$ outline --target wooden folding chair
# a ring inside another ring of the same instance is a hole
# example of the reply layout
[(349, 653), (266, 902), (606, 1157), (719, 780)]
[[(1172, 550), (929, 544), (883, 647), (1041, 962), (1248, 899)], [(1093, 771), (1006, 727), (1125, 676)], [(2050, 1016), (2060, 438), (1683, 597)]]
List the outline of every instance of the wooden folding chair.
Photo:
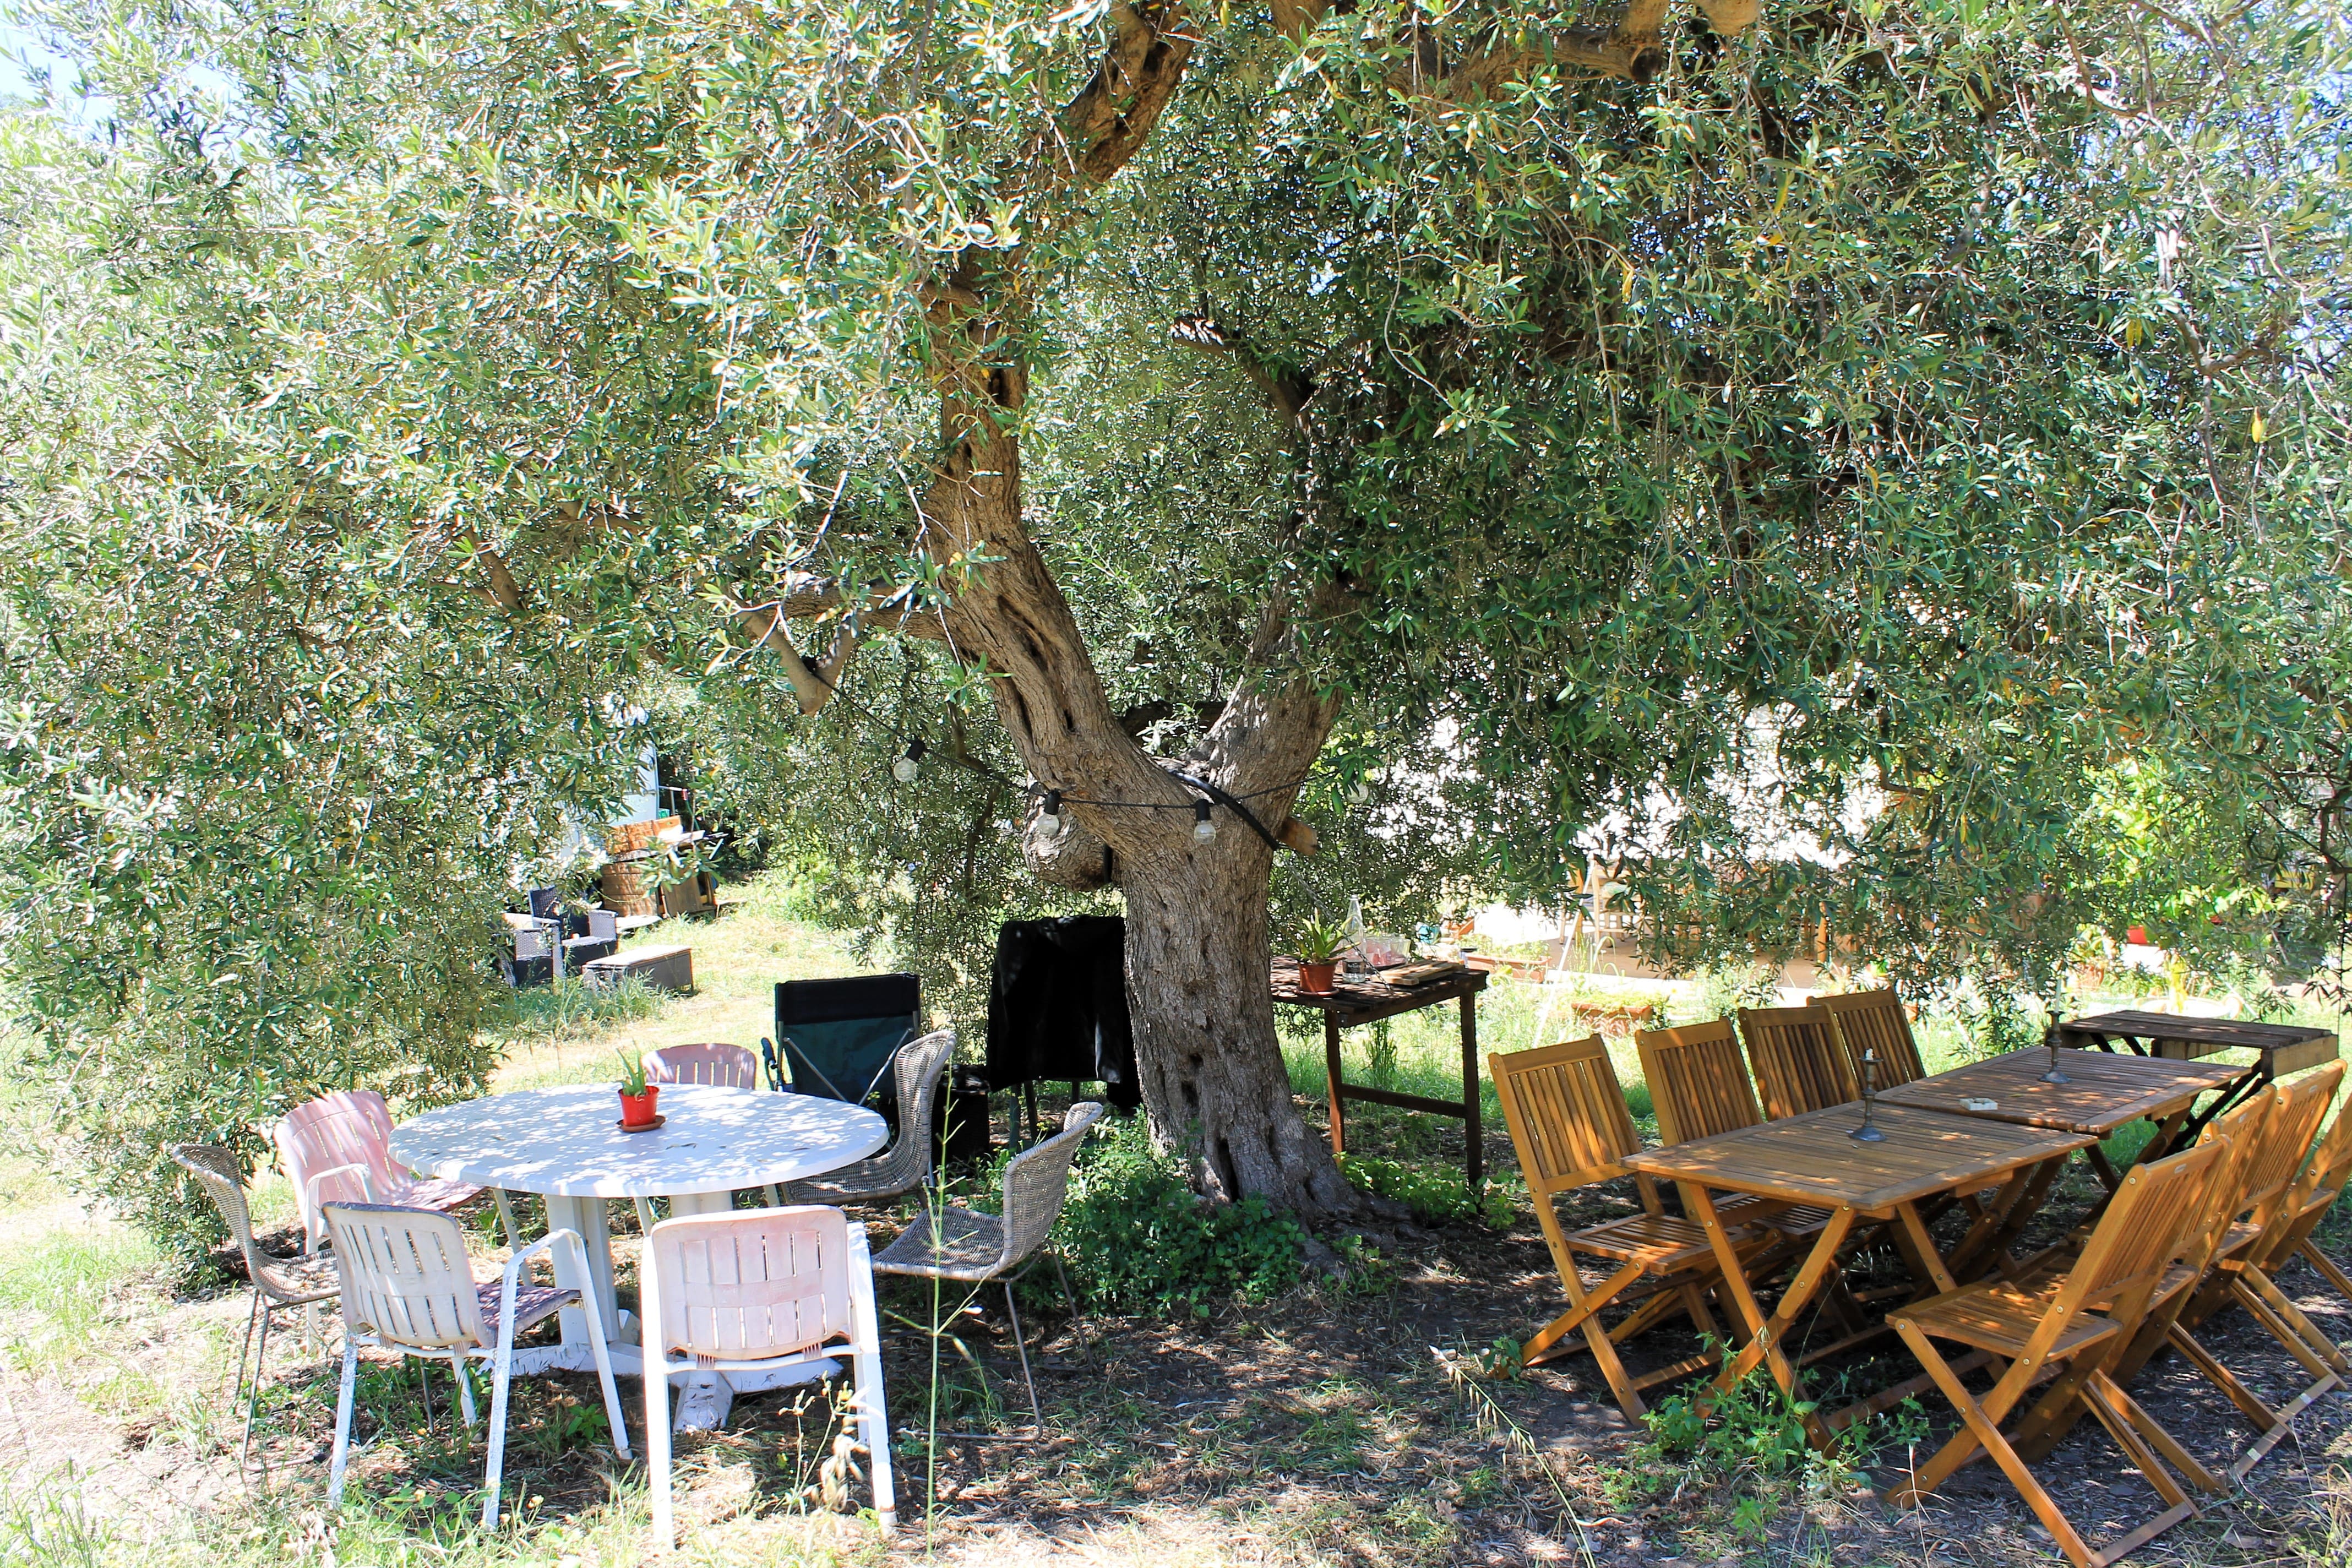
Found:
[[(1635, 1034), (1635, 1043), (1658, 1117), (1662, 1143), (1672, 1144), (1756, 1126), (1763, 1121), (1731, 1023), (1722, 1021)], [(1717, 1197), (1714, 1204), (1720, 1217), (1770, 1227), (1788, 1245), (1760, 1255), (1749, 1278), (1766, 1275), (1806, 1249), (1833, 1218), (1830, 1210), (1742, 1194)], [(1862, 1328), (1862, 1315), (1841, 1275), (1834, 1272), (1825, 1285), (1824, 1301), (1852, 1332)]]
[(2294, 1197), (2346, 1066), (2332, 1062), (2284, 1084), (2274, 1085), (2276, 1106), (2250, 1160), (2239, 1214), (2246, 1216), (2230, 1228), (2217, 1252), (2214, 1272), (2183, 1314), (2192, 1328), (2233, 1300), (2293, 1351), (2297, 1341), (2320, 1352), (2337, 1374), (2352, 1373), (2341, 1352), (2277, 1288), (2261, 1264), (2280, 1250), (2294, 1229)]
[[(1636, 1033), (1635, 1043), (1658, 1119), (1662, 1143), (1674, 1144), (1759, 1125), (1764, 1119), (1730, 1022), (1716, 1022)], [(1743, 1195), (1718, 1199), (1715, 1206), (1721, 1216), (1767, 1221), (1785, 1234), (1816, 1235), (1831, 1217), (1826, 1210)]]
[(1872, 1082), (1879, 1090), (1927, 1078), (1906, 1011), (1895, 990), (1890, 989), (1815, 997), (1807, 1005), (1826, 1014), (1859, 1082), (1865, 1051), (1874, 1052), (1876, 1065)]
[[(2131, 1170), (2114, 1194), (2082, 1252), (2061, 1279), (2029, 1284), (2000, 1279), (1966, 1287), (1892, 1314), (1890, 1322), (1962, 1418), (1963, 1428), (1905, 1483), (1888, 1492), (1888, 1501), (1908, 1509), (1967, 1463), (1987, 1455), (1995, 1461), (2076, 1568), (2104, 1568), (2196, 1511), (2195, 1504), (2165, 1467), (2168, 1463), (2203, 1490), (2219, 1491), (2222, 1484), (2126, 1394), (2105, 1370), (2171, 1268), (2197, 1247), (2213, 1166), (2225, 1154), (2226, 1142), (2219, 1140)], [(2054, 1374), (2060, 1382), (2035, 1411), (2062, 1410), (2078, 1400), (2095, 1415), (2164, 1502), (2163, 1510), (2102, 1550), (2088, 1546), (2000, 1427), (2035, 1384)], [(1937, 1347), (1936, 1341), (1952, 1342), (1990, 1355), (1998, 1381), (1983, 1399), (1972, 1394)]]
[(2275, 1246), (2266, 1256), (2263, 1267), (2273, 1277), (2293, 1258), (2301, 1257), (2339, 1294), (2352, 1302), (2352, 1278), (2316, 1247), (2314, 1234), (2352, 1178), (2352, 1108), (2340, 1111), (2321, 1139), (2284, 1208), (2285, 1219)]
[[(2275, 1093), (2266, 1087), (2208, 1127), (2199, 1142), (2221, 1150), (2210, 1166), (2186, 1244), (2151, 1293), (2141, 1319), (2104, 1368), (2116, 1383), (2128, 1386), (2151, 1356), (2168, 1346), (2179, 1351), (2265, 1433), (2278, 1425), (2279, 1417), (2179, 1325), (2179, 1319), (2208, 1271), (2240, 1208), (2250, 1163), (2275, 1104)], [(2082, 1403), (2046, 1398), (2015, 1428), (2011, 1445), (2029, 1465), (2046, 1456), (2071, 1430), (2084, 1411)], [(2088, 1223), (2071, 1237), (2021, 1267), (2013, 1279), (2021, 1289), (2054, 1289), (2074, 1268), (2095, 1226)]]
[(1853, 1063), (1837, 1038), (1832, 1022), (1820, 1008), (1802, 1006), (1741, 1010), (1737, 1015), (1766, 1120), (1776, 1121), (1857, 1100), (1861, 1091)]
[[(1631, 1173), (1622, 1162), (1641, 1147), (1602, 1038), (1596, 1033), (1583, 1040), (1522, 1052), (1488, 1055), (1488, 1066), (1538, 1221), (1571, 1307), (1527, 1341), (1521, 1359), (1530, 1366), (1576, 1351), (1572, 1337), (1580, 1334), (1628, 1418), (1638, 1422), (1646, 1412), (1638, 1390), (1710, 1369), (1717, 1358), (1706, 1353), (1635, 1376), (1624, 1366), (1614, 1346), (1676, 1311), (1685, 1311), (1703, 1333), (1720, 1335), (1706, 1298), (1720, 1276), (1706, 1234), (1698, 1224), (1665, 1214), (1653, 1181), (1634, 1175), (1644, 1212), (1570, 1232), (1563, 1229), (1555, 1208), (1556, 1195)], [(1614, 1267), (1600, 1285), (1588, 1289), (1578, 1267), (1579, 1254)], [(1604, 1329), (1600, 1313), (1612, 1304), (1635, 1307), (1614, 1329)], [(1766, 1242), (1741, 1226), (1735, 1242), (1761, 1250)]]

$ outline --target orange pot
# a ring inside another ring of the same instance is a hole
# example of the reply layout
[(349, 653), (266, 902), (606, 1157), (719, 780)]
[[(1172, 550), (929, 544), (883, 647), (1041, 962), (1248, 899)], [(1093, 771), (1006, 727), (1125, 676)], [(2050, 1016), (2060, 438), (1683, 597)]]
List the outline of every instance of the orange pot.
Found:
[(1328, 994), (1334, 990), (1338, 965), (1336, 962), (1311, 963), (1301, 960), (1297, 966), (1300, 988), (1310, 994)]

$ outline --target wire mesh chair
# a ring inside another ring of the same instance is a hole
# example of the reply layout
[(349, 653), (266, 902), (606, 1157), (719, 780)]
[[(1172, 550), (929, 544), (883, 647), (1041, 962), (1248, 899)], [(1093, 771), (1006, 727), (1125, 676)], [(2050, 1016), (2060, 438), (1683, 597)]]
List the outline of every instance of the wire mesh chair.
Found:
[(240, 1465), (249, 1455), (252, 1431), (263, 1374), (273, 1311), (281, 1306), (304, 1308), (306, 1341), (314, 1330), (316, 1303), (335, 1299), (339, 1287), (332, 1263), (311, 1254), (286, 1260), (261, 1251), (252, 1229), (241, 1162), (230, 1150), (215, 1145), (188, 1143), (173, 1147), (171, 1157), (192, 1175), (220, 1212), (240, 1250), (255, 1292), (231, 1395), (245, 1389), (247, 1356), (253, 1350), (257, 1325), (260, 1352), (256, 1356), (240, 1443)]
[(820, 1176), (788, 1184), (785, 1194), (790, 1203), (836, 1205), (889, 1198), (929, 1185), (933, 1171), (931, 1142), (933, 1110), (940, 1086), (957, 1044), (953, 1029), (940, 1029), (907, 1043), (897, 1051), (894, 1067), (898, 1112), (898, 1138), (883, 1153)]
[(1104, 1111), (1099, 1102), (1080, 1102), (1066, 1112), (1063, 1131), (1010, 1160), (1004, 1170), (1003, 1213), (997, 1216), (950, 1207), (925, 1212), (873, 1260), (874, 1273), (973, 1283), (1001, 1282), (1035, 1423), (1042, 1432), (1042, 1415), (1013, 1290), (1013, 1282), (1039, 1255), (1051, 1261), (1071, 1310), (1073, 1326), (1083, 1344), (1087, 1343), (1076, 1298), (1060, 1258), (1047, 1239), (1066, 1199), (1071, 1164), (1089, 1129)]
[(531, 1260), (562, 1248), (573, 1279), (591, 1278), (579, 1233), (561, 1228), (513, 1254), (498, 1282), (484, 1285), (474, 1279), (463, 1235), (454, 1219), (431, 1210), (384, 1205), (329, 1203), (321, 1206), (340, 1277), (346, 1333), (330, 1472), (329, 1507), (340, 1505), (349, 1452), (359, 1347), (363, 1344), (452, 1364), (467, 1426), (476, 1420), (472, 1389), (463, 1363), (477, 1356), (491, 1363), (493, 1384), (482, 1522), (486, 1531), (497, 1526), (515, 1335), (568, 1306), (582, 1305), (617, 1456), (631, 1457), (599, 1310), (576, 1288), (531, 1284), (527, 1272)]
[(834, 1352), (850, 1355), (859, 1436), (867, 1449), (876, 1511), (886, 1534), (896, 1527), (896, 1510), (872, 1274), (864, 1226), (850, 1224), (838, 1207), (796, 1206), (770, 1210), (679, 1217), (655, 1226), (643, 1247), (645, 1388), (655, 1540), (662, 1552), (673, 1544), (668, 1382), (671, 1373), (698, 1371), (772, 1371), (823, 1363)]

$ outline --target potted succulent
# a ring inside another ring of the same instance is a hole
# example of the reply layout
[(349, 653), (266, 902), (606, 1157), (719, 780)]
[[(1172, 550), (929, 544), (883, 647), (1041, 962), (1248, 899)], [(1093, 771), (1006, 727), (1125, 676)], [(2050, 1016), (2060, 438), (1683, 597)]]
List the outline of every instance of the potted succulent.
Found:
[(1298, 925), (1293, 940), (1301, 990), (1312, 994), (1329, 994), (1334, 988), (1338, 955), (1347, 940), (1343, 929), (1318, 913)]
[(633, 1060), (624, 1053), (617, 1053), (623, 1062), (624, 1071), (618, 1085), (621, 1110), (621, 1124), (624, 1130), (645, 1130), (659, 1121), (656, 1106), (660, 1085), (648, 1083), (642, 1058)]

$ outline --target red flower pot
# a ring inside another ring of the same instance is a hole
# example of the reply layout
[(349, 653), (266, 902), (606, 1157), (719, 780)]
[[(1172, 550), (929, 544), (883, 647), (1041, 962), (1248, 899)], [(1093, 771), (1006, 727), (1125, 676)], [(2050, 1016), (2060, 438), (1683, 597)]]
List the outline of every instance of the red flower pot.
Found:
[(1338, 967), (1336, 961), (1318, 963), (1300, 961), (1297, 966), (1300, 990), (1312, 994), (1328, 994), (1334, 990), (1336, 973)]
[(633, 1095), (624, 1091), (620, 1092), (621, 1118), (624, 1126), (635, 1128), (651, 1125), (656, 1118), (656, 1101), (660, 1090), (658, 1086), (649, 1085), (643, 1094)]
[(2143, 945), (2149, 945), (2149, 938), (2144, 926), (2134, 925), (2128, 928), (2126, 934), (2127, 941), (2135, 944)]

